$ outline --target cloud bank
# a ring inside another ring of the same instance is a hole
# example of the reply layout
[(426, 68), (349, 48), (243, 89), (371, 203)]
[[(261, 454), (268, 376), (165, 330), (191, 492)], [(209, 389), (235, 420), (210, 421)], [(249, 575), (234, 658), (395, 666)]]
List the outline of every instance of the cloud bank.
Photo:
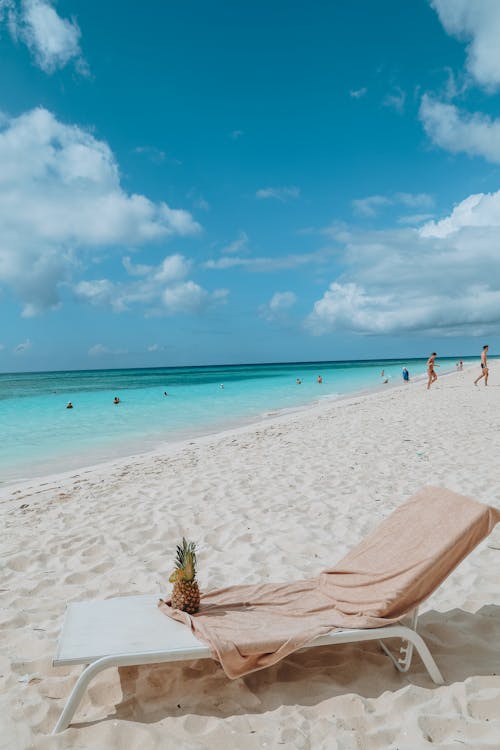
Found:
[(344, 230), (335, 237), (342, 246), (343, 273), (332, 281), (321, 297), (317, 299), (304, 325), (314, 336), (341, 330), (364, 334), (386, 334), (479, 335), (497, 329), (500, 324), (500, 257), (498, 250), (500, 239), (500, 191), (494, 193), (469, 196), (442, 220), (429, 222), (419, 229), (394, 229), (383, 231)]

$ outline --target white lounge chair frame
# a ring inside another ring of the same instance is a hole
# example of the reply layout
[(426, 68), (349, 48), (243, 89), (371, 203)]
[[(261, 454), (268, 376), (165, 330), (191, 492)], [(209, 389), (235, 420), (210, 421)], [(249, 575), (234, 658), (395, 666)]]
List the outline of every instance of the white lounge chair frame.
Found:
[[(53, 731), (54, 735), (68, 727), (91, 680), (100, 672), (111, 667), (132, 666), (197, 659), (211, 658), (210, 649), (196, 638), (186, 626), (165, 616), (157, 607), (158, 596), (144, 595), (72, 603), (68, 606), (55, 657), (52, 663), (54, 667), (81, 664), (87, 664), (76, 683)], [(417, 612), (415, 610), (408, 625), (398, 624), (380, 628), (333, 631), (308, 643), (305, 648), (343, 643), (377, 640), (399, 672), (409, 671), (414, 647), (435, 684), (443, 684), (444, 680), (425, 642), (417, 632)], [(381, 639), (398, 638), (403, 640), (399, 657), (394, 656)]]

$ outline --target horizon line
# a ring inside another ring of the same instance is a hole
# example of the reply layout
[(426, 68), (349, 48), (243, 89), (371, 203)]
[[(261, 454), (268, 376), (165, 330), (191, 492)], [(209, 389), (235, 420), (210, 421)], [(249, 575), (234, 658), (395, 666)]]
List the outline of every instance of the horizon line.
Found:
[[(110, 372), (124, 370), (136, 370), (195, 369), (242, 367), (249, 367), (287, 365), (310, 365), (376, 362), (398, 362), (403, 361), (408, 362), (425, 360), (427, 356), (415, 357), (403, 357), (380, 357), (361, 359), (317, 360), (291, 361), (257, 362), (224, 363), (218, 364), (184, 365), (142, 366), (87, 368), (44, 370), (0, 371), (0, 375), (54, 374), (58, 373), (81, 372)], [(437, 356), (440, 360), (478, 358), (479, 354)], [(491, 355), (488, 359), (496, 359), (495, 355)]]

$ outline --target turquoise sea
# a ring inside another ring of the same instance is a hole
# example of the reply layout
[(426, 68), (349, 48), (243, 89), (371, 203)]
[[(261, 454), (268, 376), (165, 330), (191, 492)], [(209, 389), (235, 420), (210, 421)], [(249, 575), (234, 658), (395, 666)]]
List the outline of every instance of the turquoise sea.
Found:
[[(150, 450), (167, 441), (175, 441), (259, 420), (282, 410), (294, 410), (314, 402), (376, 387), (382, 384), (381, 371), (385, 371), (391, 383), (402, 383), (401, 369), (406, 365), (412, 377), (425, 373), (425, 359), (236, 365), (218, 366), (0, 374), (0, 485), (14, 480), (77, 468), (117, 457)], [(456, 360), (441, 360), (441, 373), (454, 369)], [(121, 400), (117, 406), (112, 403), (115, 395)], [(322, 385), (317, 382), (317, 375), (322, 375)], [(65, 409), (70, 400), (74, 409)]]

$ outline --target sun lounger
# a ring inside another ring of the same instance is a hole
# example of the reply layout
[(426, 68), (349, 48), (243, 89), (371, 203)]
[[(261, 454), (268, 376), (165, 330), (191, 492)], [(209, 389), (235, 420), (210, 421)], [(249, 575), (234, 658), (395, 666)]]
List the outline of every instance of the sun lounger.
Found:
[[(64, 730), (69, 724), (90, 681), (101, 671), (108, 668), (217, 657), (228, 675), (233, 678), (270, 665), (297, 649), (344, 643), (377, 640), (400, 672), (409, 671), (414, 648), (435, 684), (443, 684), (443, 678), (422, 637), (417, 632), (417, 608), (490, 531), (500, 519), (500, 511), (443, 489), (425, 488), (396, 510), (332, 569), (309, 581), (232, 587), (209, 593), (203, 597), (199, 615), (192, 617), (162, 604), (160, 610), (156, 596), (135, 596), (74, 603), (68, 606), (53, 666), (88, 664), (80, 676), (54, 729), (54, 733)], [(399, 656), (395, 657), (384, 642), (395, 637), (403, 640)]]
[[(67, 728), (90, 682), (100, 672), (110, 667), (133, 666), (198, 659), (213, 658), (210, 648), (199, 641), (185, 625), (167, 617), (157, 608), (158, 596), (142, 595), (73, 603), (68, 606), (53, 666), (88, 665), (79, 678), (53, 731), (54, 735)], [(321, 646), (363, 641), (378, 640), (399, 671), (407, 672), (411, 663), (413, 647), (417, 650), (432, 680), (437, 684), (443, 684), (443, 678), (423, 639), (416, 631), (416, 616), (408, 626), (397, 624), (382, 628), (337, 631), (317, 638), (304, 647)], [(381, 639), (399, 638), (407, 642), (401, 646), (399, 659), (393, 656)]]

